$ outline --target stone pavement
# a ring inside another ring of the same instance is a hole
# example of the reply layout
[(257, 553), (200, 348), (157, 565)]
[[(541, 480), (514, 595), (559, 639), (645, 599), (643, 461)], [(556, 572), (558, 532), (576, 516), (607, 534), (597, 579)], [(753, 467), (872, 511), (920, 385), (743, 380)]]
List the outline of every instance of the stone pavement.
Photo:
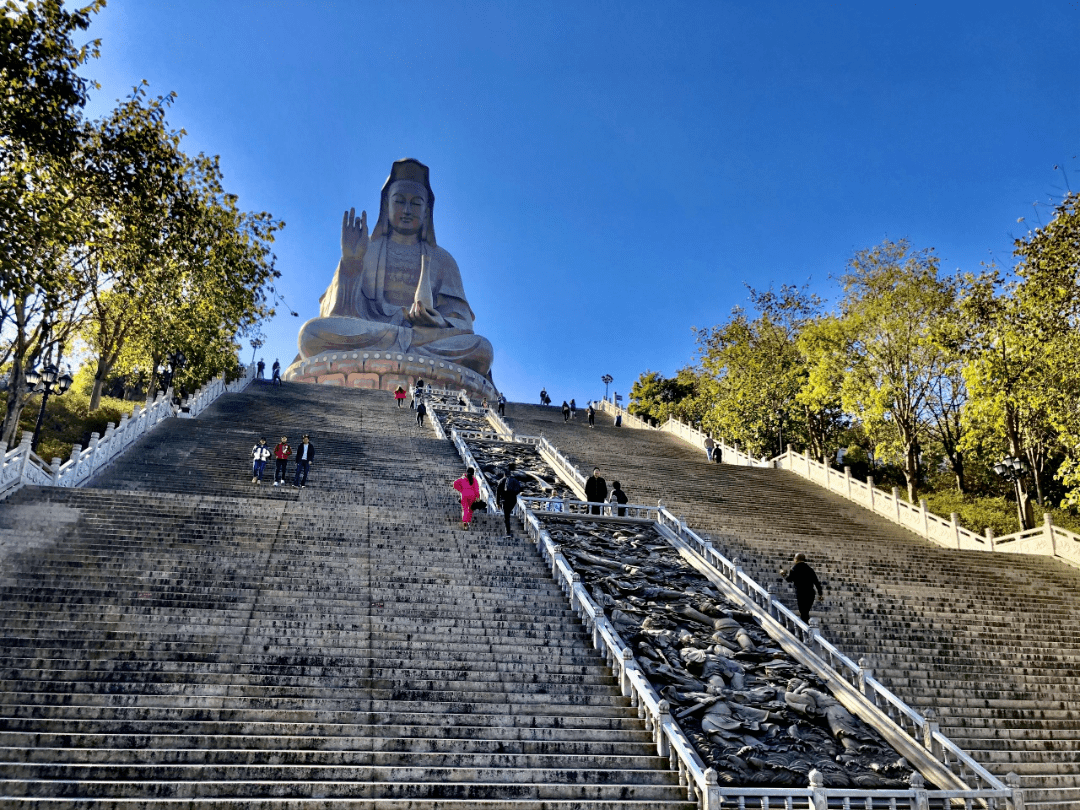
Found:
[[(694, 807), (586, 637), (534, 548), (523, 538), (504, 540), (497, 517), (483, 517), (470, 533), (461, 530), (450, 482), (463, 471), (451, 445), (415, 425), (410, 409), (397, 410), (389, 394), (318, 386), (255, 384), (242, 394), (222, 397), (198, 420), (170, 420), (83, 490), (25, 488), (0, 506), (0, 807), (9, 808), (203, 807), (565, 810)], [(251, 485), (249, 450), (261, 434), (272, 444), (284, 433), (296, 444), (306, 431), (317, 450), (307, 489), (279, 488)]]
[(829, 587), (812, 614), (821, 620), (823, 635), (854, 659), (866, 656), (877, 677), (914, 708), (938, 707), (943, 732), (1000, 778), (1012, 770), (1020, 775), (1029, 808), (1080, 808), (1080, 599), (1080, 572), (1047, 558), (952, 551), (938, 547), (795, 475), (782, 471), (709, 464), (703, 452), (665, 433), (612, 427), (610, 417), (598, 413), (597, 427), (590, 429), (581, 413), (565, 425), (557, 408), (511, 403), (506, 419), (519, 434), (545, 436), (585, 472), (598, 465), (608, 482), (618, 478), (633, 503), (655, 503), (658, 498), (731, 559), (737, 559), (762, 585), (774, 585), (780, 598), (794, 610), (794, 595), (776, 572), (801, 550)]

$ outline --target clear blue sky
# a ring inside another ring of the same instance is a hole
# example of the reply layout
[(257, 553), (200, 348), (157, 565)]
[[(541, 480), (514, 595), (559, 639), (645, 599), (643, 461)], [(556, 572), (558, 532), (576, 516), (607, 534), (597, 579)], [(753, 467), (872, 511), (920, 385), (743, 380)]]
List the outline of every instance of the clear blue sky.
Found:
[(753, 287), (808, 282), (827, 297), (850, 255), (890, 237), (937, 249), (944, 270), (974, 270), (986, 259), (1009, 263), (1012, 243), (1037, 217), (1032, 204), (1061, 194), (1067, 180), (1080, 190), (1080, 6), (1077, 2), (687, 3), (665, 2), (267, 2), (110, 0), (89, 33), (102, 39), (102, 57), (83, 72), (101, 82), (90, 111), (97, 115), (142, 78), (154, 93), (178, 92), (170, 122), (187, 130), (186, 149), (220, 154), (227, 187), (247, 210), (268, 210), (288, 224), (276, 245), (282, 288), (298, 319), (283, 313), (267, 326), (266, 362), (293, 360), (299, 326), (314, 315), (338, 260), (342, 210), (366, 208), (374, 222), (379, 191), (393, 160), (412, 156), (431, 166), (438, 240), (458, 261), (479, 332), (495, 344), (494, 380), (512, 400), (534, 400), (543, 385), (556, 401), (602, 395), (601, 375), (610, 373), (623, 393), (646, 368), (671, 374), (693, 357), (692, 327), (719, 324)]

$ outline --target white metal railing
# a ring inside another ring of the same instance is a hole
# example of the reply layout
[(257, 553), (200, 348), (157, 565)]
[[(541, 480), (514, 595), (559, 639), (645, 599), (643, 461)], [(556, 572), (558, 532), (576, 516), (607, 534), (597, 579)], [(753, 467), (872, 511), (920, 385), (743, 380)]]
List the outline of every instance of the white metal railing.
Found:
[(63, 464), (58, 457), (47, 463), (30, 450), (32, 433), (24, 433), (20, 445), (4, 455), (3, 467), (0, 471), (0, 497), (5, 497), (25, 485), (82, 487), (97, 473), (129, 449), (137, 440), (166, 419), (183, 414), (187, 418), (198, 416), (222, 393), (243, 391), (254, 380), (256, 366), (251, 364), (239, 380), (226, 384), (222, 375), (216, 378), (187, 398), (179, 409), (172, 402), (172, 389), (162, 392), (145, 406), (135, 405), (130, 416), (123, 414), (119, 426), (109, 423), (103, 436), (92, 432), (89, 446), (74, 445), (69, 460)]
[[(921, 720), (924, 736), (914, 739), (928, 742), (927, 750), (962, 782), (978, 782), (977, 789), (927, 791), (917, 779), (910, 790), (848, 790), (826, 789), (817, 772), (811, 772), (811, 786), (803, 789), (765, 788), (720, 788), (716, 771), (706, 767), (672, 714), (668, 703), (660, 698), (637, 665), (632, 652), (596, 604), (565, 556), (543, 527), (537, 514), (554, 502), (547, 498), (519, 498), (517, 512), (551, 569), (552, 575), (570, 600), (571, 606), (585, 625), (595, 647), (604, 655), (619, 681), (623, 695), (628, 697), (653, 737), (659, 755), (670, 758), (672, 769), (678, 771), (680, 783), (688, 788), (688, 800), (696, 800), (704, 810), (718, 810), (724, 802), (744, 806), (745, 799), (754, 799), (754, 806), (768, 807), (772, 801), (789, 808), (794, 798), (808, 799), (810, 807), (826, 809), (830, 800), (858, 799), (861, 806), (871, 807), (876, 800), (889, 807), (922, 810), (931, 799), (946, 805), (957, 800), (971, 807), (1022, 804), (1021, 796), (986, 771), (929, 723), (829, 645), (836, 656), (860, 672), (860, 683), (883, 693), (910, 718)], [(736, 581), (751, 582), (760, 593), (768, 593), (688, 529), (664, 508), (633, 505), (645, 515), (654, 515), (658, 524), (678, 531), (681, 539), (693, 539), (722, 559), (722, 564), (736, 573)], [(584, 502), (565, 502), (566, 513), (586, 515), (592, 505)], [(777, 604), (796, 623), (799, 619)], [(815, 633), (815, 640), (827, 644)]]
[[(936, 798), (944, 801), (977, 799), (991, 807), (999, 800), (1022, 806), (1022, 794), (1016, 786), (1006, 786), (941, 733), (930, 712), (922, 716), (875, 679), (863, 662), (855, 663), (822, 637), (815, 626), (808, 626), (737, 565), (662, 506), (625, 505), (626, 518), (654, 521), (695, 552), (716, 575), (728, 581), (747, 609), (777, 624), (801, 642), (823, 663), (859, 692), (875, 710), (924, 747), (929, 755), (964, 784), (976, 783), (975, 791), (931, 791)], [(554, 512), (584, 516), (592, 514), (595, 503), (520, 496), (516, 510), (552, 566), (553, 575), (564, 575), (561, 584), (592, 633), (595, 646), (605, 652), (614, 669), (626, 646), (611, 629), (614, 640), (608, 644), (604, 627), (609, 625), (563, 557), (561, 563), (540, 543), (541, 536), (553, 546), (535, 513)], [(637, 695), (639, 714), (653, 730), (674, 727), (656, 740), (662, 755), (672, 756), (680, 772), (681, 783), (691, 785), (690, 799), (697, 798), (703, 808), (713, 808), (709, 797), (720, 794), (715, 772), (710, 775), (671, 716), (661, 717), (655, 693), (648, 687), (649, 692)], [(552, 464), (567, 484), (585, 481), (581, 472), (544, 438), (514, 436), (516, 440), (538, 443), (560, 463)], [(464, 460), (476, 467), (465, 441), (455, 434), (454, 443)], [(924, 807), (918, 790), (900, 793), (915, 807)], [(628, 665), (621, 661), (620, 683), (633, 685), (633, 678), (627, 677)], [(738, 795), (783, 798), (780, 793), (753, 791)], [(618, 505), (599, 506), (601, 513), (609, 516)], [(683, 758), (680, 753), (684, 741), (689, 747), (689, 758)], [(870, 791), (844, 795), (880, 796), (880, 792)], [(650, 711), (649, 693), (658, 708)], [(783, 796), (807, 795), (805, 790)], [(827, 796), (840, 796), (839, 792), (828, 790)]]
[[(1080, 568), (1080, 535), (1054, 525), (1049, 514), (1044, 515), (1044, 525), (1038, 528), (996, 537), (989, 528), (981, 535), (960, 526), (956, 512), (947, 520), (929, 511), (924, 498), (917, 507), (903, 499), (895, 487), (889, 494), (875, 486), (871, 476), (865, 483), (852, 477), (848, 468), (841, 472), (810, 457), (808, 453), (797, 454), (789, 447), (785, 453), (773, 459), (757, 459), (718, 439), (716, 445), (724, 462), (738, 466), (773, 467), (793, 472), (941, 546), (957, 549), (1053, 556)], [(633, 418), (637, 423), (632, 427), (667, 432), (703, 450), (706, 433), (672, 418), (660, 428), (654, 428), (612, 403), (601, 401), (601, 408), (609, 413), (623, 413), (625, 425)]]

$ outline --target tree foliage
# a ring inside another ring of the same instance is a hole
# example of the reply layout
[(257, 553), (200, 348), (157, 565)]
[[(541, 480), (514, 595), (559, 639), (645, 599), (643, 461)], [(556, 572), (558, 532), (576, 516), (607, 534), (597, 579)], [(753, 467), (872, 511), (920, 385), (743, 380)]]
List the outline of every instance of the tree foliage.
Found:
[[(916, 249), (906, 241), (887, 242), (855, 253), (840, 276), (836, 311), (825, 313), (820, 300), (791, 286), (763, 293), (751, 289), (752, 313), (736, 308), (727, 322), (697, 331), (699, 363), (669, 380), (654, 372), (643, 375), (631, 393), (631, 408), (659, 419), (671, 415), (687, 418), (756, 454), (779, 451), (789, 442), (824, 460), (841, 444), (850, 450), (845, 462), (887, 479), (895, 469), (913, 502), (924, 488), (949, 476), (960, 496), (1014, 497), (1021, 526), (1032, 527), (1037, 512), (1032, 503), (1080, 508), (1080, 258), (1080, 195), (1068, 194), (1048, 224), (1015, 241), (1016, 266), (1009, 272), (992, 266), (964, 276), (944, 276), (931, 249)], [(1015, 486), (993, 474), (991, 467), (1007, 455), (1024, 458), (1032, 472)]]
[(273, 314), (275, 259), (270, 247), (282, 224), (267, 213), (244, 212), (225, 188), (217, 157), (186, 155), (182, 148), (183, 131), (171, 127), (166, 118), (175, 96), (149, 97), (145, 82), (100, 121), (85, 121), (81, 113), (92, 85), (74, 71), (98, 51), (96, 42), (81, 46), (72, 39), (104, 2), (68, 13), (59, 2), (6, 2), (0, 26), (0, 210), (6, 225), (0, 229), (0, 363), (9, 373), (1, 438), (9, 445), (15, 440), (26, 399), (25, 369), (44, 361), (58, 363), (80, 337), (96, 368), (90, 408), (97, 409), (105, 382), (119, 367), (152, 383), (153, 371), (169, 353), (182, 350), (190, 362), (176, 382), (191, 389), (212, 375), (235, 367), (238, 338)]

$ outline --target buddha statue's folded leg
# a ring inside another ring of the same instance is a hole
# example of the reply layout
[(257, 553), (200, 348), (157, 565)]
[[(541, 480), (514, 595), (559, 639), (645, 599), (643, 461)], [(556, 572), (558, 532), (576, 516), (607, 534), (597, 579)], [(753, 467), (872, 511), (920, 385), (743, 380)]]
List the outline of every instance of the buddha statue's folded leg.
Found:
[(330, 316), (312, 319), (301, 328), (298, 339), (301, 356), (305, 359), (327, 351), (349, 351), (361, 349), (369, 349), (381, 351), (406, 351), (410, 340), (410, 330), (390, 324), (380, 323), (355, 318)]
[(414, 329), (411, 351), (452, 362), (469, 368), (482, 375), (488, 375), (493, 359), (493, 347), (487, 339), (473, 333), (461, 332), (440, 337), (434, 337), (439, 332), (446, 332), (458, 330), (436, 330)]

